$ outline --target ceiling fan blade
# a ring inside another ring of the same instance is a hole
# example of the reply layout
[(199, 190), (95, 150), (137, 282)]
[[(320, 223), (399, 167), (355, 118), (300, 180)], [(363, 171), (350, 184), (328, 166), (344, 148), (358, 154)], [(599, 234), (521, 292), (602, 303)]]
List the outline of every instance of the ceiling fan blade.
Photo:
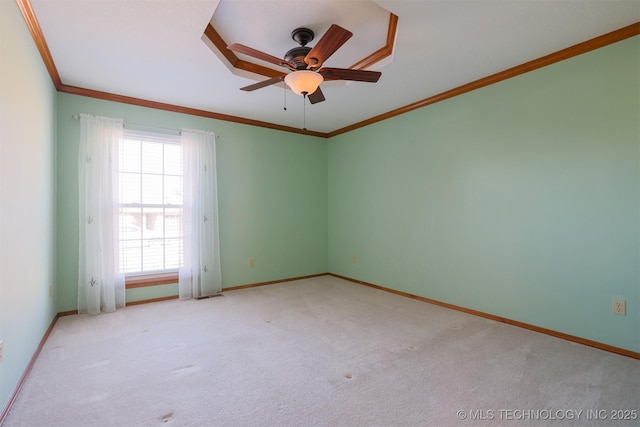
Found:
[(290, 68), (294, 68), (292, 64), (284, 60), (268, 54), (246, 46), (241, 44), (234, 43), (226, 47), (229, 49), (229, 50), (243, 54), (271, 63), (281, 66), (284, 66)]
[(323, 68), (318, 71), (326, 80), (345, 80), (366, 82), (370, 82), (374, 83), (378, 81), (382, 73), (378, 71), (359, 70), (339, 68)]
[(307, 96), (311, 104), (315, 104), (321, 102), (325, 100), (325, 98), (320, 87), (318, 87), (316, 91), (312, 94)]
[(331, 26), (306, 56), (303, 60), (307, 63), (309, 67), (319, 67), (337, 50), (353, 35), (351, 32), (333, 23)]
[(283, 81), (284, 79), (284, 75), (282, 76), (276, 77), (259, 82), (251, 85), (240, 88), (240, 90), (247, 91), (251, 91), (255, 90), (275, 84), (276, 84)]

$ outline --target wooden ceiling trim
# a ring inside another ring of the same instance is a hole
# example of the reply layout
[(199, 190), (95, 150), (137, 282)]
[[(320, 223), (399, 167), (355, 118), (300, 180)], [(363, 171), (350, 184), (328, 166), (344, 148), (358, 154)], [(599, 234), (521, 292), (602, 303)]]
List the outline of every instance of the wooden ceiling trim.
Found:
[(205, 29), (204, 34), (223, 55), (231, 64), (234, 68), (239, 59), (231, 50), (227, 49), (227, 44), (222, 38), (212, 25), (209, 23)]
[[(319, 132), (296, 128), (224, 114), (152, 101), (83, 88), (64, 84), (61, 79), (41, 29), (29, 0), (16, 0), (19, 8), (56, 89), (59, 92), (134, 105), (219, 120), (300, 134), (326, 138), (328, 134)], [(274, 77), (283, 74), (271, 69), (254, 64), (247, 64), (236, 57), (235, 62), (249, 71), (255, 72), (253, 66), (258, 72), (275, 73)], [(208, 29), (204, 32), (212, 42), (216, 43), (216, 32)], [(222, 40), (219, 36), (217, 40)], [(220, 49), (223, 54), (224, 50)]]
[(56, 67), (54, 61), (36, 17), (32, 6), (29, 0), (16, 0), (18, 6), (22, 14), (26, 24), (38, 49), (54, 85), (57, 89), (61, 86), (62, 82)]
[(225, 58), (233, 67), (242, 70), (265, 76), (270, 78), (284, 76), (285, 73), (276, 70), (243, 60), (239, 59), (234, 52), (227, 48), (228, 44), (224, 40), (211, 24), (208, 24), (205, 30), (204, 35)]
[[(553, 53), (458, 87), (356, 123), (327, 133), (312, 131), (203, 110), (152, 101), (72, 86), (63, 84), (41, 29), (29, 0), (16, 0), (18, 6), (57, 91), (66, 93), (186, 114), (289, 132), (325, 138), (329, 138), (433, 104), (519, 75), (623, 40), (640, 34), (640, 21), (633, 24)], [(266, 77), (275, 77), (283, 74), (269, 68), (239, 60), (234, 53), (226, 49), (226, 44), (213, 28), (208, 26), (205, 32), (206, 37), (233, 63), (241, 63), (249, 71), (257, 73), (264, 72)], [(393, 37), (397, 26), (397, 17), (394, 25), (391, 16), (389, 27), (394, 26)], [(389, 31), (386, 45), (392, 45)], [(234, 57), (227, 57), (226, 50)]]
[(260, 121), (198, 109), (159, 102), (93, 90), (62, 84), (58, 90), (60, 92), (88, 97), (127, 104), (168, 111), (218, 120), (231, 122), (248, 125), (318, 137), (326, 138), (327, 134), (325, 133), (307, 130)]
[(348, 68), (360, 70), (365, 69), (382, 60), (392, 55), (397, 30), (398, 20), (398, 16), (392, 13), (390, 13), (386, 43), (383, 47), (379, 49), (370, 55), (362, 59)]
[(589, 52), (640, 34), (640, 21), (633, 24), (550, 54), (483, 78), (399, 108), (328, 133), (329, 138), (360, 128), (436, 103), (486, 86), (559, 62), (581, 54)]
[[(265, 76), (270, 78), (283, 76), (286, 74), (270, 68), (261, 66), (257, 64), (239, 59), (234, 52), (227, 48), (228, 44), (217, 31), (210, 22), (205, 29), (204, 35), (222, 54), (233, 67), (242, 70)], [(360, 70), (365, 69), (378, 62), (392, 55), (397, 30), (398, 18), (395, 14), (390, 13), (386, 42), (385, 46), (379, 49), (357, 62), (348, 68)]]

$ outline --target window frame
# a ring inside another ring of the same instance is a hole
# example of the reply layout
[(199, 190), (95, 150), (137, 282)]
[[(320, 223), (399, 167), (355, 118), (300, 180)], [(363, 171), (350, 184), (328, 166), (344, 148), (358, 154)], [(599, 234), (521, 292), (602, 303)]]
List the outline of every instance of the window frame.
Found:
[[(125, 278), (125, 288), (129, 289), (149, 286), (153, 286), (178, 283), (178, 271), (180, 267), (174, 267), (167, 269), (153, 270), (130, 272), (121, 272)], [(171, 144), (181, 146), (179, 134), (165, 134), (134, 129), (125, 128), (122, 138), (123, 141), (129, 139), (138, 140), (142, 142), (150, 142), (164, 144), (162, 145)], [(122, 203), (119, 199), (118, 204), (118, 213), (116, 219), (117, 223), (120, 224), (120, 209), (129, 207), (142, 208), (147, 205), (143, 203), (138, 204)], [(163, 209), (170, 208), (184, 208), (184, 203), (179, 205), (162, 203)], [(119, 232), (118, 233), (118, 248), (121, 243)], [(119, 167), (118, 174), (124, 173)], [(183, 178), (184, 171), (182, 170), (181, 178)], [(181, 233), (180, 240), (182, 241), (183, 237)], [(167, 238), (163, 234), (163, 240)], [(142, 176), (143, 172), (141, 169), (140, 173)], [(166, 176), (163, 170), (163, 176)], [(118, 229), (121, 229), (119, 224)], [(121, 269), (119, 264), (118, 269)]]
[(126, 289), (171, 284), (177, 284), (179, 280), (178, 271), (165, 271), (167, 272), (148, 274), (133, 274), (125, 275), (125, 285)]

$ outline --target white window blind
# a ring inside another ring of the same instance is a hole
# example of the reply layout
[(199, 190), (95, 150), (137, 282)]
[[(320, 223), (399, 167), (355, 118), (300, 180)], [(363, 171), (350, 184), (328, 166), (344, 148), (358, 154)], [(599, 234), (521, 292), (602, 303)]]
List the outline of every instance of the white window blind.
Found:
[(182, 149), (179, 136), (164, 135), (125, 129), (124, 136), (120, 141), (119, 154), (119, 256), (120, 271), (129, 275), (176, 271), (183, 264), (183, 229), (182, 225), (183, 205), (183, 174)]

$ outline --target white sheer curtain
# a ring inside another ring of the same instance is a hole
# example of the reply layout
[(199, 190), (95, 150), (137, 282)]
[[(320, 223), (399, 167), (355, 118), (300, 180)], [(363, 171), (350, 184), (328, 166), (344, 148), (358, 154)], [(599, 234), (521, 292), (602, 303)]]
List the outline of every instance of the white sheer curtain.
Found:
[(79, 155), (79, 263), (78, 286), (78, 313), (98, 314), (102, 312), (111, 312), (125, 305), (125, 276), (119, 272), (118, 262), (117, 221), (118, 215), (118, 146), (123, 133), (123, 120), (80, 114), (81, 131)]
[(215, 294), (221, 290), (221, 278), (219, 246), (217, 191), (216, 162), (216, 137), (214, 133), (194, 130), (182, 130), (181, 135), (181, 143), (183, 150), (183, 204), (184, 208), (183, 217), (184, 252), (183, 265), (179, 272), (179, 299), (186, 299)]

